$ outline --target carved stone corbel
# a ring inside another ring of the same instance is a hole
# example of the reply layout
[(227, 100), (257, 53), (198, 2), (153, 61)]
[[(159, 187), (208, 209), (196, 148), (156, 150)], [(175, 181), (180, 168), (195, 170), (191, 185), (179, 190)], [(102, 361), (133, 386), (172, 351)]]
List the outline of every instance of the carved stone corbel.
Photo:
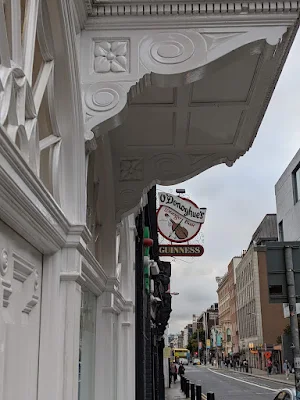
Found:
[[(236, 27), (229, 30), (222, 28), (188, 29), (170, 30), (162, 32), (150, 31), (147, 35), (140, 31), (125, 32), (129, 35), (125, 39), (120, 39), (119, 32), (115, 31), (109, 35), (103, 33), (103, 37), (99, 37), (99, 32), (87, 31), (83, 32), (82, 43), (82, 56), (81, 67), (83, 82), (82, 87), (85, 111), (85, 135), (86, 141), (90, 141), (109, 130), (113, 129), (122, 123), (129, 97), (133, 98), (144, 90), (146, 86), (176, 87), (191, 83), (201, 79), (209, 73), (209, 69), (214, 68), (213, 63), (217, 61), (222, 62), (222, 57), (247, 44), (264, 40), (271, 46), (276, 46), (286, 31), (287, 26), (253, 27)], [(257, 46), (257, 52), (261, 48)]]

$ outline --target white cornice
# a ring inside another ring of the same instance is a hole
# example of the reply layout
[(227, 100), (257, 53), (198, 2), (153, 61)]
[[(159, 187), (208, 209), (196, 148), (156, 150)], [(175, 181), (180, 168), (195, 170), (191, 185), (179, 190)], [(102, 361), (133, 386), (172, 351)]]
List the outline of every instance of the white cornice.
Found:
[[(208, 1), (201, 3), (180, 2), (170, 3), (167, 1), (150, 3), (146, 1), (140, 3), (118, 2), (110, 1), (109, 3), (103, 4), (99, 4), (88, 2), (90, 6), (88, 10), (89, 19), (86, 24), (87, 29), (91, 28), (95, 29), (95, 26), (101, 22), (101, 28), (107, 25), (116, 29), (123, 29), (133, 24), (136, 28), (145, 28), (145, 24), (155, 26), (163, 24), (167, 27), (179, 27), (187, 22), (186, 18), (189, 17), (189, 24), (198, 24), (211, 26), (217, 23), (219, 27), (223, 24), (227, 26), (231, 23), (237, 23), (244, 26), (256, 24), (265, 26), (273, 24), (280, 25), (289, 25), (294, 23), (300, 8), (300, 4), (298, 1), (268, 2), (212, 2)], [(120, 27), (115, 26), (115, 20), (122, 23)]]
[(37, 178), (6, 134), (0, 130), (0, 216), (3, 220), (35, 247), (45, 254), (53, 253), (63, 247), (76, 247), (81, 253), (85, 254), (86, 250), (86, 245), (91, 239), (91, 234), (85, 225), (81, 224), (71, 224), (68, 220), (63, 212), (39, 178)]

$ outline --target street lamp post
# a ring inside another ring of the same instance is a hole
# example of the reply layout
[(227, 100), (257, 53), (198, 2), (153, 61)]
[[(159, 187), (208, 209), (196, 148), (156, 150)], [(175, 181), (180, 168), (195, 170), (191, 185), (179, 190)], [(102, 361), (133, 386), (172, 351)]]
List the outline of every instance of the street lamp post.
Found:
[(205, 333), (206, 349), (206, 365), (208, 361), (208, 357), (209, 359), (208, 355), (209, 349), (207, 348), (208, 336), (208, 325), (207, 312), (205, 312)]

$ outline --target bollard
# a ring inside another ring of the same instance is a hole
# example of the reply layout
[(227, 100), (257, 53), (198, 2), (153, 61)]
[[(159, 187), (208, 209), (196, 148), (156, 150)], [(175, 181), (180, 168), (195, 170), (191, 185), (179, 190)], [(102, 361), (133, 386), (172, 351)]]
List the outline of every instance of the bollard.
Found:
[(195, 384), (193, 383), (191, 383), (191, 397), (190, 395), (191, 399), (191, 400), (195, 400)]
[(186, 379), (184, 376), (183, 383), (183, 392), (185, 395), (186, 387)]
[(201, 385), (196, 385), (196, 400), (202, 400), (202, 389)]
[(214, 392), (208, 392), (207, 395), (207, 400), (215, 400), (215, 396)]
[(186, 378), (184, 377), (182, 377), (182, 389), (181, 389), (184, 394), (185, 392)]
[(183, 377), (181, 374), (180, 379), (180, 386), (182, 392), (183, 390)]
[(186, 393), (186, 398), (189, 398), (190, 396), (189, 397), (190, 393), (190, 381), (188, 380), (186, 380), (186, 388), (185, 395)]

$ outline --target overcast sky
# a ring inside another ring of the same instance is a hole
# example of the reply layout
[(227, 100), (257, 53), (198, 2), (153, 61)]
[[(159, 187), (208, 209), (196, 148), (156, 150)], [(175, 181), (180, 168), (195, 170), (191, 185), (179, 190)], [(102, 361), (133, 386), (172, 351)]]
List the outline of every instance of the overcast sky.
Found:
[(183, 329), (187, 323), (191, 323), (192, 313), (198, 314), (217, 301), (216, 284), (215, 277), (223, 275), (227, 271), (227, 267), (232, 257), (240, 255), (243, 249), (247, 249), (252, 235), (265, 215), (276, 212), (274, 189), (275, 184), (299, 148), (300, 140), (300, 35), (298, 35), (289, 56), (255, 141), (249, 152), (241, 158), (230, 168), (224, 165), (214, 167), (183, 184), (167, 188), (175, 194), (175, 188), (184, 187), (190, 198), (196, 202), (199, 207), (207, 207), (206, 221), (202, 228), (205, 252), (202, 257), (194, 258), (192, 262), (187, 258), (180, 260), (172, 261), (172, 271), (171, 290), (181, 293), (177, 296), (173, 296), (169, 333), (176, 333)]

